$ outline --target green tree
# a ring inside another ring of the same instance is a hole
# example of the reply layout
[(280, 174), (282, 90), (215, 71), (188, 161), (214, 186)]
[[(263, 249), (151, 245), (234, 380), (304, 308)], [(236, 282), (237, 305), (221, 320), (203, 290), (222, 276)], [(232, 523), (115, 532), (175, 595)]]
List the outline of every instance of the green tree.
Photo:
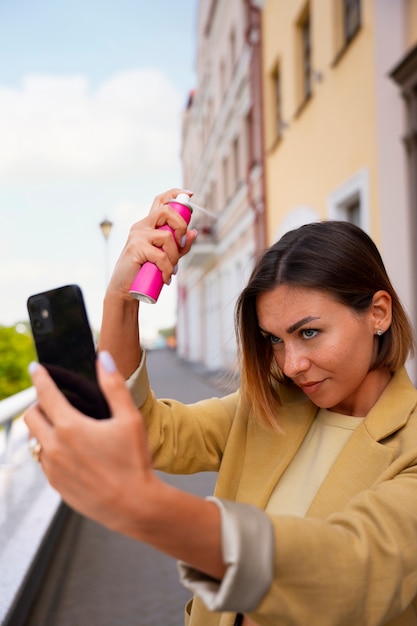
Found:
[(20, 323), (15, 326), (11, 327), (0, 326), (0, 400), (10, 396), (32, 385), (28, 370), (28, 366), (30, 362), (36, 359), (36, 354), (31, 334), (27, 324)]

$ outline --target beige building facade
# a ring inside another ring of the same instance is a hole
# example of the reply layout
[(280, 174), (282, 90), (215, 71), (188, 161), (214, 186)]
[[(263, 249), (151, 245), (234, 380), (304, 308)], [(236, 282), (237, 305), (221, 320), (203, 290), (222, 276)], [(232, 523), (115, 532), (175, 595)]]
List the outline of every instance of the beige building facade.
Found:
[(417, 283), (414, 269), (417, 265), (415, 213), (417, 206), (410, 198), (409, 154), (403, 140), (406, 130), (404, 99), (392, 75), (394, 69), (417, 45), (417, 0), (267, 0), (262, 3), (262, 29), (265, 148), (265, 169), (268, 243), (272, 243), (285, 231), (306, 222), (324, 218), (348, 220), (358, 224), (374, 238), (385, 260), (387, 268), (412, 320), (417, 320)]
[(213, 369), (233, 369), (236, 355), (233, 320), (235, 300), (247, 279), (257, 253), (291, 228), (316, 219), (341, 219), (355, 222), (372, 236), (382, 253), (390, 275), (415, 326), (417, 318), (417, 72), (417, 0), (200, 0), (197, 25), (196, 67), (197, 84), (184, 113), (182, 151), (184, 186), (194, 191), (194, 202), (208, 209), (212, 215), (196, 210), (191, 224), (200, 232), (191, 252), (181, 262), (178, 277), (177, 343), (179, 355)]

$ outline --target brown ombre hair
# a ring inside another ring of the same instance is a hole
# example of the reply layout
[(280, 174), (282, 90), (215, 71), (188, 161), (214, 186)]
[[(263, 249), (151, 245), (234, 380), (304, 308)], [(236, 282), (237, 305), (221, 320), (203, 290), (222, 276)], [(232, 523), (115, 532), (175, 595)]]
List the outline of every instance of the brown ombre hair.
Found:
[(284, 284), (324, 291), (341, 303), (359, 313), (369, 310), (374, 293), (383, 289), (392, 297), (392, 322), (390, 328), (378, 339), (379, 348), (373, 369), (384, 366), (392, 372), (404, 365), (409, 355), (414, 352), (414, 341), (410, 322), (392, 285), (377, 247), (369, 236), (358, 227), (348, 222), (338, 221), (322, 221), (308, 224), (289, 232), (262, 254), (255, 266), (248, 282), (237, 301), (235, 312), (235, 325), (241, 371), (241, 389), (243, 396), (253, 408), (257, 420), (264, 425), (276, 430), (278, 426), (276, 415), (279, 401), (279, 388), (277, 382), (287, 385), (292, 383), (276, 365), (269, 340), (262, 335), (259, 329), (256, 308), (257, 296)]

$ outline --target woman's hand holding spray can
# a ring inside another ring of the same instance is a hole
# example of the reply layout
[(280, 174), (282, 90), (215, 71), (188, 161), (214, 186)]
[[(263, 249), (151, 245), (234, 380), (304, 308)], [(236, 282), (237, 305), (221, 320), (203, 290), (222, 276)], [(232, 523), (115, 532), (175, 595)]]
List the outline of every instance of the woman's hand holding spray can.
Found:
[[(144, 263), (138, 272), (130, 288), (130, 294), (135, 298), (141, 301), (154, 304), (157, 300), (164, 284), (162, 273), (156, 265), (148, 261)], [(188, 194), (180, 193), (176, 198), (169, 201), (169, 205), (179, 214), (180, 214), (188, 225), (191, 219), (193, 209), (190, 203)], [(161, 229), (170, 231), (173, 236), (174, 230), (166, 223)]]

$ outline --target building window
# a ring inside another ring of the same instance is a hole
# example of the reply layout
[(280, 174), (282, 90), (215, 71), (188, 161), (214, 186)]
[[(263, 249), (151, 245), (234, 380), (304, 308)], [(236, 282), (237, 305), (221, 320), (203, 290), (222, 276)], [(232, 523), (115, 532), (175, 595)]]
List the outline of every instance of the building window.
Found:
[(303, 98), (305, 101), (310, 97), (312, 92), (311, 85), (311, 42), (310, 19), (310, 15), (308, 11), (300, 25), (301, 44), (302, 54), (302, 76)]
[(250, 110), (247, 115), (245, 121), (245, 163), (247, 173), (254, 165), (256, 160), (254, 152), (254, 144), (252, 136), (252, 129), (253, 125), (252, 120), (252, 110)]
[(207, 119), (207, 137), (208, 137), (211, 131), (213, 126), (214, 114), (214, 105), (212, 97), (210, 97), (208, 101), (207, 110), (208, 108)]
[(235, 190), (238, 186), (240, 181), (240, 169), (239, 146), (239, 137), (236, 137), (233, 142), (233, 158), (234, 178)]
[(220, 84), (220, 99), (223, 99), (225, 95), (226, 89), (226, 70), (224, 61), (222, 60), (220, 64), (219, 72)]
[(230, 38), (229, 42), (230, 48), (231, 73), (233, 76), (233, 74), (237, 59), (236, 48), (236, 35), (234, 29), (233, 29), (230, 34)]
[(346, 45), (351, 41), (358, 31), (360, 27), (360, 0), (343, 0), (344, 18), (344, 40)]
[(312, 94), (312, 57), (311, 34), (311, 17), (309, 5), (307, 4), (301, 14), (296, 24), (296, 49), (298, 73), (297, 81), (298, 85), (298, 94), (299, 108), (297, 113), (303, 109), (304, 105), (310, 98)]
[(225, 204), (228, 200), (229, 194), (229, 187), (228, 166), (228, 160), (225, 156), (222, 160), (222, 168), (223, 186), (223, 190)]
[(343, 207), (344, 212), (346, 221), (347, 221), (355, 225), (360, 227), (361, 223), (361, 209), (360, 198), (359, 193), (350, 198), (346, 201)]
[(273, 99), (274, 121), (274, 128), (275, 140), (279, 140), (282, 136), (283, 124), (282, 114), (281, 91), (281, 75), (279, 66), (277, 65), (274, 70), (272, 74), (272, 93)]
[(335, 57), (333, 64), (334, 66), (344, 54), (348, 47), (359, 31), (361, 26), (361, 0), (337, 0), (334, 5), (334, 25), (335, 47)]
[(368, 171), (364, 169), (359, 171), (353, 176), (338, 187), (328, 197), (328, 218), (333, 219), (347, 221), (358, 226), (369, 233), (370, 222), (369, 183), (369, 176)]

